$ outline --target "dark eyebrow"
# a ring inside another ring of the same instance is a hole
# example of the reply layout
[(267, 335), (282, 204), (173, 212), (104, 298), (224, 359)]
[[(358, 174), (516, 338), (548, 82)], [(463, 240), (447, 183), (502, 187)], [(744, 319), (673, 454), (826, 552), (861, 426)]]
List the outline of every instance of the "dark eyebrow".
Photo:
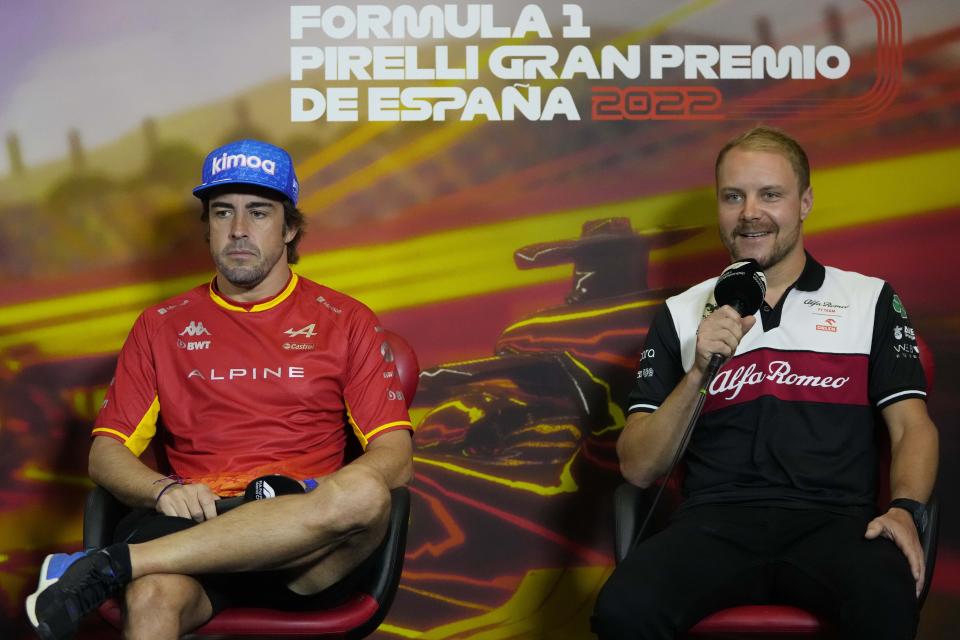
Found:
[[(246, 204), (246, 209), (263, 208), (269, 208), (273, 203), (269, 201), (251, 201)], [(232, 209), (234, 208), (231, 203), (224, 201), (213, 201), (209, 204), (211, 208), (219, 208)]]

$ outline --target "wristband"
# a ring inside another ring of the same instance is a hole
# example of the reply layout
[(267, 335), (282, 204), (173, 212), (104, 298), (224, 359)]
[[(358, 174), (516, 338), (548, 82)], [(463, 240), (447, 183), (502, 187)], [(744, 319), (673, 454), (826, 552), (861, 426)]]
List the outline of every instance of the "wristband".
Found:
[[(156, 498), (154, 507), (156, 508), (162, 495), (171, 487), (177, 485), (183, 485), (184, 483), (182, 479), (177, 477), (161, 489)], [(161, 480), (153, 482), (155, 484)], [(162, 480), (169, 478), (163, 478)]]
[(906, 498), (898, 498), (891, 501), (888, 508), (899, 508), (908, 512), (911, 516), (913, 520), (919, 536), (923, 536), (928, 523), (928, 516), (925, 505), (918, 501)]
[(307, 479), (303, 480), (304, 485), (307, 492), (311, 491), (318, 486), (318, 482), (312, 478)]

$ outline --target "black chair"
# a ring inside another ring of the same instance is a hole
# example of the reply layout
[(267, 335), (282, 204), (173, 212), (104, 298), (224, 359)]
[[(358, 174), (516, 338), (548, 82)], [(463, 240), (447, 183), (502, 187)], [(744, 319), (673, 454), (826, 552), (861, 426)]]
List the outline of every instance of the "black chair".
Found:
[[(706, 617), (688, 631), (688, 635), (698, 637), (748, 636), (753, 637), (799, 636), (828, 637), (833, 631), (828, 623), (810, 611), (786, 605), (746, 605), (718, 611)], [(632, 547), (640, 541), (637, 537), (638, 531), (650, 507), (655, 490), (645, 490), (625, 482), (615, 490), (615, 558), (618, 563), (624, 559)], [(934, 494), (927, 505), (928, 525), (921, 540), (926, 568), (926, 580), (919, 598), (921, 608), (927, 595), (933, 578), (939, 529), (939, 501)], [(658, 506), (653, 522), (653, 531), (664, 520), (669, 507), (662, 509)], [(668, 487), (665, 491), (665, 498), (674, 498), (674, 487)], [(883, 499), (882, 504), (886, 505), (888, 501)]]
[[(373, 632), (385, 618), (397, 590), (402, 570), (410, 508), (410, 494), (406, 487), (391, 490), (391, 511), (388, 530), (384, 540), (368, 562), (363, 565), (365, 571), (356, 590), (343, 602), (333, 607), (303, 612), (293, 612), (256, 608), (225, 609), (193, 633), (197, 635), (263, 636), (363, 638)], [(84, 512), (83, 541), (85, 549), (104, 547), (111, 543), (115, 527), (129, 509), (102, 487), (95, 487), (88, 495)], [(419, 371), (416, 355), (407, 342), (389, 330), (386, 334), (394, 355), (396, 368), (408, 407), (415, 395)], [(111, 598), (100, 607), (99, 612), (113, 627), (122, 628), (122, 614), (119, 602)], [(242, 498), (228, 498), (217, 501), (217, 511), (221, 513), (242, 503)]]
[[(836, 634), (831, 625), (810, 611), (786, 605), (746, 605), (718, 611), (703, 619), (686, 633), (693, 637), (831, 637)], [(614, 495), (615, 517), (615, 559), (619, 563), (639, 540), (639, 529), (651, 506), (657, 487), (644, 490), (625, 482), (617, 488)], [(925, 582), (918, 600), (922, 608), (933, 579), (939, 531), (939, 500), (934, 492), (927, 504), (928, 525), (921, 540), (925, 564)], [(879, 509), (885, 510), (890, 500), (889, 483), (890, 449), (887, 430), (881, 426), (877, 429), (879, 451), (877, 504)], [(679, 482), (675, 477), (668, 484), (644, 537), (665, 523), (667, 515), (680, 503)], [(918, 339), (921, 352), (921, 360), (928, 382), (928, 388), (932, 390), (935, 372), (931, 353), (924, 343)]]

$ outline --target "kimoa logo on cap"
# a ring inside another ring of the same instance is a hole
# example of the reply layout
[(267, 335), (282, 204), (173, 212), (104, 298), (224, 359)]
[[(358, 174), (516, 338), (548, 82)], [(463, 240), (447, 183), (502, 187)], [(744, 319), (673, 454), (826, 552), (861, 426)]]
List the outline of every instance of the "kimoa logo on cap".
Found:
[(245, 167), (262, 171), (270, 175), (275, 175), (276, 169), (276, 165), (275, 161), (269, 159), (265, 160), (256, 155), (238, 154), (228, 155), (225, 151), (221, 156), (212, 158), (211, 175), (216, 175), (222, 171), (239, 167)]

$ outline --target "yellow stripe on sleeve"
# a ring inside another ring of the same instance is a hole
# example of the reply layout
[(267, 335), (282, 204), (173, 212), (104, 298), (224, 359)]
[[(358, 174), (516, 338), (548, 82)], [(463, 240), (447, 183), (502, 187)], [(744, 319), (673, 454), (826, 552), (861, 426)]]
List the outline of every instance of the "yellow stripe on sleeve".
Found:
[(99, 427), (92, 430), (92, 434), (102, 433), (116, 435), (122, 442), (126, 443), (129, 437), (128, 435), (119, 431), (112, 429), (104, 427)]
[(412, 423), (409, 421), (395, 421), (380, 426), (374, 429), (367, 434), (366, 437), (368, 441), (372, 439), (377, 434), (393, 427), (402, 426), (413, 429)]
[(363, 449), (366, 449), (370, 440), (379, 433), (391, 428), (400, 426), (407, 427), (413, 430), (413, 425), (409, 420), (392, 422), (381, 425), (372, 430), (365, 435), (354, 419), (350, 410), (349, 405), (345, 404), (348, 421), (351, 426)]
[(348, 421), (351, 426), (363, 449), (365, 450), (368, 444), (368, 440), (352, 416), (349, 405), (345, 402), (344, 404), (346, 409), (347, 417)]
[(134, 430), (129, 436), (115, 430), (101, 427), (93, 430), (93, 433), (100, 432), (115, 434), (122, 438), (126, 447), (138, 457), (146, 450), (156, 433), (157, 423), (157, 419), (160, 409), (159, 399), (156, 395), (153, 401), (147, 411)]

